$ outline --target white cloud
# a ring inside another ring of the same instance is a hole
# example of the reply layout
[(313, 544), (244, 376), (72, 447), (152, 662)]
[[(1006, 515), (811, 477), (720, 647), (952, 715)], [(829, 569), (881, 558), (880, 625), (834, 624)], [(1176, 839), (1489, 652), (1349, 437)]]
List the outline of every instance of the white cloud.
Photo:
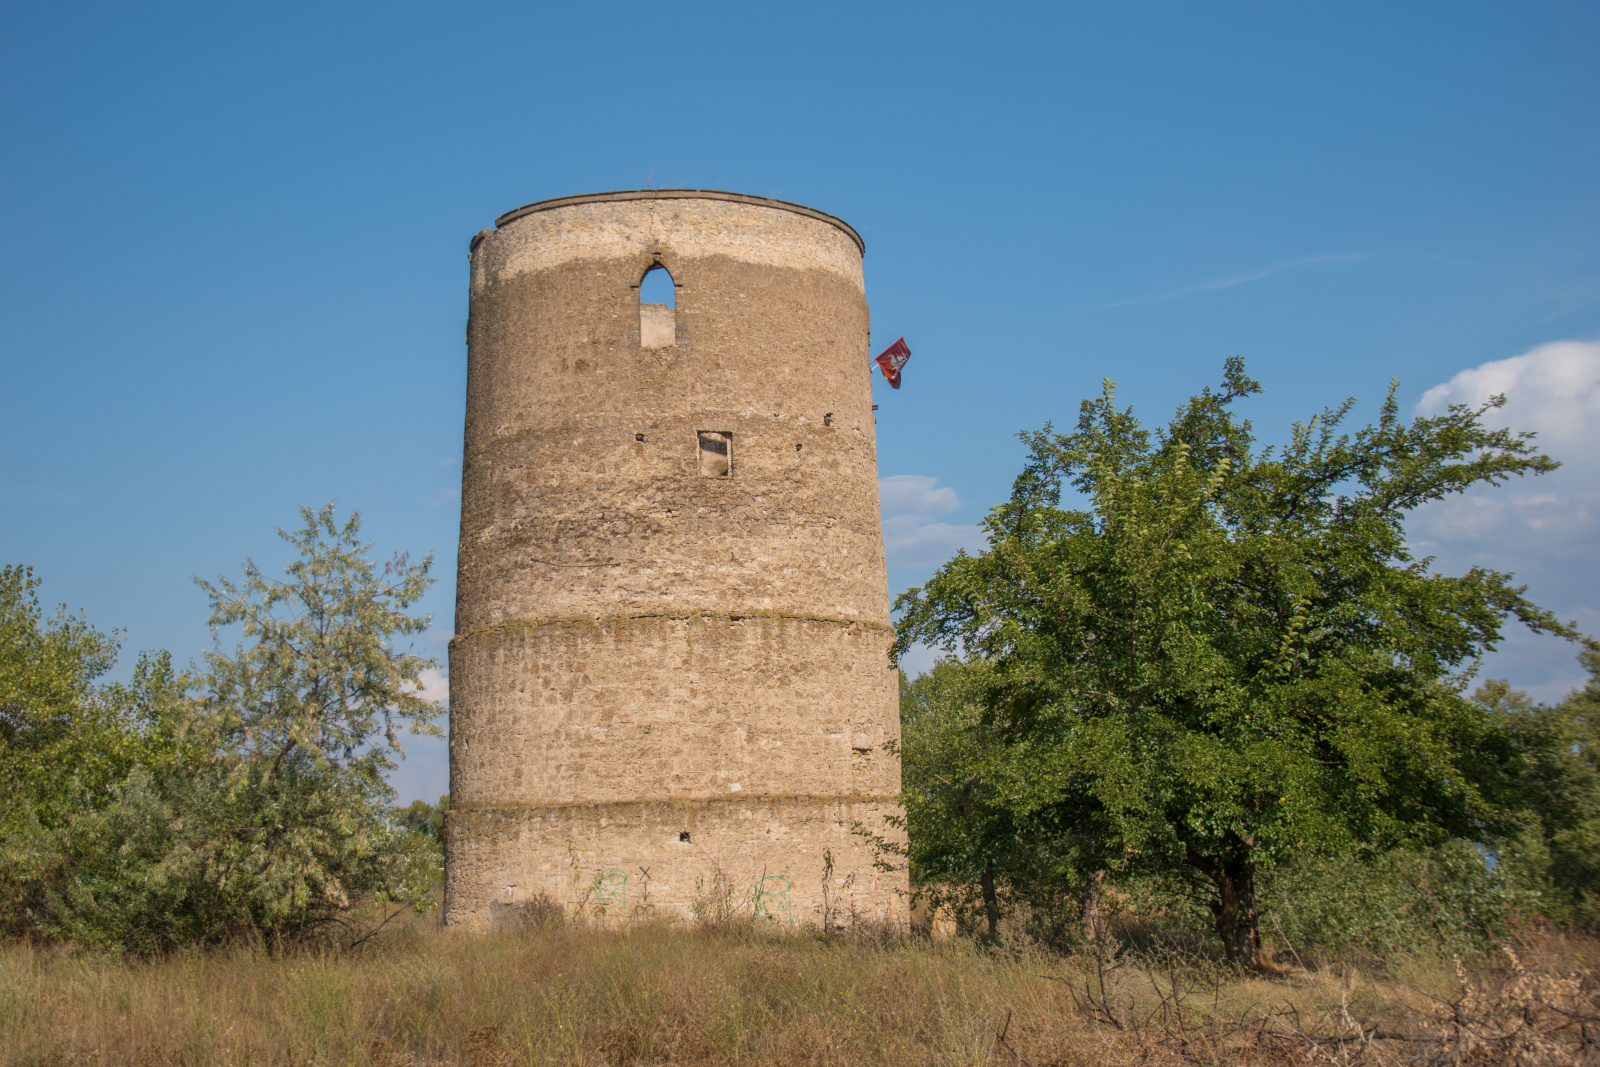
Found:
[(885, 548), (889, 567), (901, 569), (935, 567), (949, 560), (959, 550), (964, 548), (971, 552), (981, 551), (987, 542), (982, 530), (977, 525), (958, 525), (927, 521), (920, 516), (899, 516), (884, 519)]
[(1516, 479), (1497, 489), (1480, 489), (1420, 509), (1411, 527), (1418, 547), (1435, 547), (1500, 569), (1536, 570), (1576, 555), (1589, 555), (1600, 542), (1600, 349), (1600, 343), (1567, 341), (1542, 345), (1521, 356), (1482, 364), (1428, 390), (1417, 404), (1418, 414), (1440, 414), (1451, 404), (1476, 405), (1499, 393), (1507, 397), (1506, 405), (1485, 417), (1493, 425), (1538, 432), (1538, 446), (1563, 464), (1554, 474)]
[[(400, 738), (406, 757), (386, 776), (401, 805), (420, 798), (431, 803), (449, 791), (449, 759), (447, 739), (404, 733)], [(447, 675), (439, 669), (429, 668), (420, 673), (419, 682), (414, 691), (424, 698), (448, 708), (449, 691)], [(449, 726), (447, 715), (441, 715), (434, 723), (448, 735)]]
[(1441, 414), (1450, 403), (1478, 404), (1497, 394), (1505, 394), (1508, 404), (1490, 416), (1495, 425), (1538, 431), (1541, 445), (1559, 460), (1594, 465), (1593, 446), (1600, 441), (1600, 342), (1561, 341), (1542, 345), (1520, 356), (1491, 362), (1461, 372), (1448, 382), (1430, 388), (1417, 404), (1419, 414)]
[(913, 475), (894, 475), (880, 479), (880, 497), (886, 555), (889, 568), (916, 569), (939, 566), (961, 549), (981, 550), (986, 542), (981, 529), (975, 525), (959, 525), (937, 521), (932, 517), (958, 510), (962, 505), (957, 493), (951, 487), (937, 487), (937, 478)]
[[(1507, 397), (1506, 405), (1485, 418), (1493, 425), (1538, 432), (1537, 445), (1564, 465), (1548, 476), (1515, 479), (1500, 488), (1476, 490), (1420, 508), (1408, 524), (1414, 551), (1437, 556), (1439, 569), (1456, 574), (1476, 564), (1513, 573), (1529, 586), (1529, 596), (1564, 619), (1575, 619), (1591, 631), (1600, 615), (1600, 399), (1600, 342), (1562, 341), (1542, 345), (1522, 355), (1482, 364), (1428, 390), (1417, 404), (1417, 414), (1441, 414), (1451, 403), (1476, 405), (1499, 393)], [(1582, 679), (1571, 649), (1559, 643), (1528, 638), (1513, 627), (1504, 649), (1486, 664), (1486, 677), (1507, 676), (1542, 699), (1554, 699)]]
[(430, 668), (422, 671), (419, 676), (419, 684), (415, 688), (416, 693), (424, 699), (448, 707), (449, 695), (448, 677), (437, 668)]
[(880, 506), (884, 516), (912, 514), (943, 514), (959, 509), (962, 504), (954, 489), (949, 487), (935, 488), (938, 478), (913, 475), (895, 475), (880, 479)]

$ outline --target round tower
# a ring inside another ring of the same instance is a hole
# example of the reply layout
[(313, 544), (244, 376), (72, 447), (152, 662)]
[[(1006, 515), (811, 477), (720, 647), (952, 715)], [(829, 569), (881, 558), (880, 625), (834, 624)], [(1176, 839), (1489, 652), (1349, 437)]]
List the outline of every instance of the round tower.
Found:
[[(900, 763), (883, 745), (899, 736), (897, 674), (887, 654), (892, 637), (879, 510), (861, 237), (843, 221), (797, 204), (709, 190), (649, 190), (566, 197), (510, 211), (472, 241), (468, 379), (456, 632), (450, 647), (451, 795), (447, 850), (446, 921), (486, 927), (518, 921), (538, 899), (608, 917), (746, 913), (779, 923), (904, 918), (906, 875), (876, 870), (871, 835), (898, 841)], [(641, 302), (641, 283), (657, 269), (670, 273), (669, 300)]]

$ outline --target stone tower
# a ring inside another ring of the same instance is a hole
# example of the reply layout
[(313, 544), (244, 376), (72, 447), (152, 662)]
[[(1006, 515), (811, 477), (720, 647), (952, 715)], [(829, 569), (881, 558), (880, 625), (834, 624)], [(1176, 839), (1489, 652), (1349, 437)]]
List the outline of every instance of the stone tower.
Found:
[[(606, 917), (682, 916), (734, 906), (777, 923), (817, 922), (825, 905), (834, 917), (904, 918), (906, 874), (877, 871), (864, 831), (895, 839), (900, 763), (882, 745), (900, 734), (877, 481), (861, 237), (840, 219), (792, 203), (709, 190), (649, 190), (566, 197), (513, 210), (472, 241), (468, 380), (456, 632), (450, 648), (452, 805), (447, 844), (446, 921), (485, 928), (518, 918), (520, 905), (542, 896)], [(675, 304), (640, 304), (641, 281), (657, 267), (671, 273)]]

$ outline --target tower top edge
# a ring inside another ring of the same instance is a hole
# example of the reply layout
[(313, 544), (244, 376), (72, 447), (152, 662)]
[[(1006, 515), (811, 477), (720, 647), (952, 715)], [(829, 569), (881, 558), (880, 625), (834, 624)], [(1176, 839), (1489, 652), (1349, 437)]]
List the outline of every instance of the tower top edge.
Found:
[(549, 199), (532, 203), (507, 212), (494, 220), (497, 230), (511, 222), (533, 213), (586, 204), (623, 201), (689, 199), (716, 200), (739, 203), (800, 214), (832, 225), (847, 235), (864, 255), (865, 243), (859, 233), (842, 219), (804, 205), (763, 197), (717, 190), (691, 189), (645, 189), (591, 193)]

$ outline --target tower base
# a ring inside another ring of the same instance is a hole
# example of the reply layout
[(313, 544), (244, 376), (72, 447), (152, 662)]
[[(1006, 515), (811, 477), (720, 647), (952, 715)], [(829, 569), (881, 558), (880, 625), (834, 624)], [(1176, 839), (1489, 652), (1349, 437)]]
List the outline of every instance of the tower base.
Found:
[[(903, 844), (905, 833), (885, 820), (901, 813), (893, 799), (864, 797), (828, 798), (794, 796), (626, 802), (545, 807), (469, 807), (448, 813), (445, 922), (483, 930), (523, 925), (530, 916), (552, 916), (557, 904), (565, 914), (609, 922), (652, 919), (715, 921), (743, 917), (789, 926), (843, 926), (862, 921), (908, 923), (910, 886), (900, 857), (879, 854), (873, 839)], [(884, 872), (873, 865), (881, 858), (903, 869)]]

